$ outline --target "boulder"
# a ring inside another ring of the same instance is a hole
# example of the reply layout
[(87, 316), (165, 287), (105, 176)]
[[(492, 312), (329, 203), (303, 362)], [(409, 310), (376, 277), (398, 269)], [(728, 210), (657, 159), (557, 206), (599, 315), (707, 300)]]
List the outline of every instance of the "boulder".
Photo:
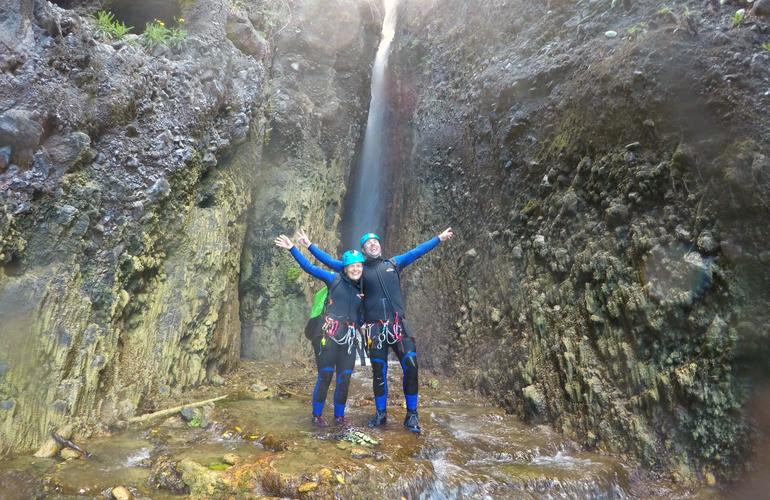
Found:
[(178, 494), (184, 494), (189, 492), (188, 487), (182, 479), (182, 474), (178, 468), (176, 463), (171, 460), (168, 456), (162, 456), (156, 460), (153, 465), (150, 477), (150, 482), (160, 488), (166, 489)]
[(53, 136), (45, 142), (44, 147), (49, 157), (54, 165), (65, 170), (69, 169), (81, 160), (91, 144), (91, 140), (89, 136), (82, 132), (74, 132), (68, 135), (61, 135)]
[(33, 0), (5, 1), (0, 2), (3, 14), (0, 18), (0, 44), (19, 52), (32, 47), (34, 44), (34, 39), (32, 27), (32, 23), (34, 4)]
[[(53, 437), (49, 437), (44, 443), (36, 452), (34, 456), (38, 458), (52, 458), (56, 456), (61, 448), (61, 446)], [(56, 430), (57, 435), (65, 439), (71, 439), (73, 432), (73, 425), (67, 425)]]
[(522, 391), (524, 399), (528, 402), (531, 408), (539, 415), (545, 415), (547, 412), (547, 404), (544, 396), (538, 387), (534, 385), (530, 385), (523, 388)]
[(606, 216), (606, 222), (608, 226), (613, 227), (623, 224), (628, 219), (629, 213), (628, 207), (624, 204), (618, 202), (614, 202), (607, 208), (605, 212)]
[(191, 497), (206, 498), (216, 498), (225, 491), (224, 484), (219, 474), (190, 459), (184, 459), (178, 463), (178, 468), (181, 472), (181, 477), (183, 481), (189, 488)]
[(43, 131), (42, 126), (34, 119), (34, 115), (30, 112), (17, 109), (12, 109), (0, 115), (0, 147), (7, 146), (24, 149), (33, 148), (39, 144)]
[(268, 51), (268, 46), (267, 42), (254, 28), (250, 21), (246, 18), (232, 12), (228, 17), (226, 28), (227, 36), (238, 49), (245, 53), (254, 57), (259, 60), (265, 57)]
[(770, 0), (756, 0), (750, 12), (750, 16), (761, 16), (763, 17), (770, 16)]

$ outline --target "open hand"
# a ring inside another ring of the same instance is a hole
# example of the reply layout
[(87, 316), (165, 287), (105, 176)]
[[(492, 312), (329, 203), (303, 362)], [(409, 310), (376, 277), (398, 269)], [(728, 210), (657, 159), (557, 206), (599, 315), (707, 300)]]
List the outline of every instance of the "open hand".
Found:
[(452, 238), (454, 235), (452, 228), (450, 227), (445, 230), (440, 234), (438, 236), (441, 242), (446, 241)]
[(275, 245), (281, 248), (283, 248), (287, 250), (290, 250), (294, 245), (290, 239), (287, 236), (282, 234), (278, 236), (275, 240)]
[(295, 236), (298, 239), (299, 243), (307, 248), (311, 245), (311, 242), (304, 229), (300, 228), (297, 232)]

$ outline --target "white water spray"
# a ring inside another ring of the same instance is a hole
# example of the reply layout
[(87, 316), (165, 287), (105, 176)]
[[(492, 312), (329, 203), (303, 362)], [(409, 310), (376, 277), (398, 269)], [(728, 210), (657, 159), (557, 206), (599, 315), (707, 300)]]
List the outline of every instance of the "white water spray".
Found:
[(384, 0), (385, 13), (380, 43), (376, 54), (371, 81), (371, 98), (363, 145), (358, 168), (352, 188), (349, 234), (352, 241), (348, 242), (352, 248), (357, 248), (359, 235), (372, 231), (381, 233), (383, 228), (385, 177), (384, 173), (383, 140), (387, 93), (386, 72), (391, 43), (394, 37), (397, 17), (397, 0)]

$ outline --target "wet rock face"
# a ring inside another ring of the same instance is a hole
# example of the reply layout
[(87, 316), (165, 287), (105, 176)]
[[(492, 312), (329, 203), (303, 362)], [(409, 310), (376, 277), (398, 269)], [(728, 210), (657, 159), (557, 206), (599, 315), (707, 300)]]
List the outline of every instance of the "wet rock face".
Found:
[[(296, 5), (289, 24), (275, 37), (275, 56), (272, 68), (273, 85), (277, 90), (270, 99), (271, 114), (255, 200), (249, 215), (250, 223), (240, 276), (241, 309), (240, 314), (243, 327), (242, 355), (249, 358), (274, 359), (278, 357), (310, 356), (302, 331), (309, 312), (308, 298), (324, 284), (303, 273), (287, 252), (276, 249), (273, 243), (275, 236), (282, 233), (292, 236), (297, 229), (304, 227), (314, 242), (335, 254), (338, 241), (337, 230), (346, 183), (359, 139), (363, 133), (369, 99), (370, 64), (374, 57), (381, 23), (367, 3), (354, 0), (320, 1), (312, 0)], [(255, 26), (264, 26), (269, 13), (257, 10), (245, 13)]]
[[(19, 26), (27, 26), (31, 37), (5, 46), (3, 71), (0, 75), (0, 214), (0, 338), (0, 452), (35, 447), (53, 425), (78, 419), (85, 427), (97, 421), (114, 422), (134, 414), (141, 403), (219, 377), (219, 373), (236, 365), (240, 352), (239, 298), (236, 284), (246, 228), (246, 211), (251, 201), (262, 145), (266, 69), (261, 57), (245, 54), (211, 26), (224, 26), (228, 10), (222, 1), (189, 2), (188, 23), (208, 28), (191, 32), (184, 48), (147, 51), (140, 44), (111, 41), (96, 33), (88, 20), (43, 2), (43, 11), (19, 11)], [(66, 28), (59, 37), (39, 20), (46, 13)]]
[(116, 424), (161, 399), (201, 383), (222, 384), (221, 373), (235, 366), (242, 352), (254, 357), (296, 352), (307, 302), (303, 292), (314, 290), (272, 245), (273, 236), (306, 224), (316, 240), (331, 249), (344, 185), (368, 103), (369, 63), (373, 57), (379, 25), (375, 11), (359, 1), (296, 2), (289, 11), (285, 2), (264, 2), (244, 9), (219, 0), (185, 1), (183, 14), (189, 35), (183, 46), (145, 49), (132, 34), (126, 41), (111, 41), (95, 31), (92, 23), (79, 15), (89, 9), (81, 1), (73, 12), (42, 2), (21, 2), (3, 20), (17, 35), (0, 50), (0, 279), (0, 453), (38, 446), (52, 426), (73, 421), (88, 430), (98, 422)]
[[(535, 421), (548, 422), (587, 445), (631, 453), (652, 467), (686, 478), (737, 474), (747, 456), (745, 372), (757, 370), (767, 352), (767, 335), (756, 331), (767, 319), (769, 273), (761, 263), (767, 235), (768, 205), (760, 203), (770, 184), (765, 173), (769, 124), (760, 101), (769, 77), (743, 72), (766, 25), (732, 31), (727, 40), (714, 40), (731, 13), (695, 10), (663, 19), (652, 1), (612, 7), (596, 2), (552, 2), (548, 13), (530, 2), (447, 2), (403, 2), (391, 65), (394, 78), (391, 145), (401, 167), (391, 219), (394, 248), (408, 248), (447, 224), (457, 229), (458, 237), (404, 274), (411, 320), (425, 364), (452, 367), (466, 382), (496, 397), (508, 409)], [(742, 87), (724, 86), (723, 74), (741, 73)], [(614, 38), (604, 36), (608, 29), (620, 34)]]

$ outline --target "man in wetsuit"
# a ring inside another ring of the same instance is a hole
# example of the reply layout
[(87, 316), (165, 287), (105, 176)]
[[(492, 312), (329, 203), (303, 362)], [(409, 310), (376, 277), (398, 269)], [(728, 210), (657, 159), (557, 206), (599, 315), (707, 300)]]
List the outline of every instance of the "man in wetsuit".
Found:
[[(404, 427), (415, 433), (421, 433), (417, 411), (418, 401), (418, 369), (415, 340), (406, 322), (405, 305), (401, 294), (400, 271), (434, 248), (441, 242), (450, 239), (453, 235), (452, 229), (448, 228), (439, 235), (419, 245), (409, 252), (387, 259), (383, 259), (379, 235), (368, 233), (361, 237), (360, 243), (366, 259), (361, 280), (364, 297), (364, 321), (366, 325), (370, 359), (372, 364), (376, 412), (369, 422), (369, 427), (376, 427), (387, 423), (387, 360), (390, 348), (395, 352), (403, 369), (403, 387), (407, 411)], [(311, 243), (302, 229), (298, 234), (300, 243), (306, 246), (317, 259), (330, 268), (337, 271), (342, 270), (342, 262), (333, 258)]]

